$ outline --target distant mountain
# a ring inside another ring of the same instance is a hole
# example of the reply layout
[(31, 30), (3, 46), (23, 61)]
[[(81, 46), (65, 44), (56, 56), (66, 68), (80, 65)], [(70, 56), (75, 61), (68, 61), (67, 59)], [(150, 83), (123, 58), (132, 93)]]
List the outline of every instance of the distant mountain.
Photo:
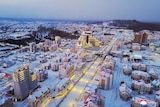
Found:
[(149, 30), (153, 31), (157, 30), (160, 31), (160, 23), (146, 22), (142, 22), (135, 20), (113, 20), (112, 23), (109, 24), (113, 26), (124, 27), (128, 29), (133, 29), (135, 32), (143, 30)]

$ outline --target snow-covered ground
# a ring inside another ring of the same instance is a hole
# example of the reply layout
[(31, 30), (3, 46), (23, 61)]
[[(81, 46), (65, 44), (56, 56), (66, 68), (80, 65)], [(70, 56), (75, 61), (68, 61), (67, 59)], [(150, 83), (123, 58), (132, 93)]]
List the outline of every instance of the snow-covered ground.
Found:
[[(77, 73), (74, 79), (73, 80), (74, 87), (70, 90), (68, 92), (65, 96), (61, 96), (56, 98), (54, 98), (45, 106), (50, 107), (58, 107), (56, 106), (63, 107), (70, 107), (75, 106), (78, 104), (82, 104), (83, 106), (83, 102), (78, 102), (83, 98), (81, 98), (85, 89), (87, 85), (93, 84), (97, 84), (97, 83), (93, 74), (96, 74), (98, 69), (100, 68), (102, 63), (101, 58), (97, 58), (94, 62), (94, 60), (90, 62), (85, 62), (85, 68), (89, 68), (87, 72), (83, 74), (85, 75), (79, 74)], [(1, 58), (0, 61), (11, 61), (15, 59), (18, 59), (14, 62), (16, 62), (13, 66), (6, 68), (2, 68), (4, 67), (0, 66), (0, 71), (10, 74), (12, 74), (17, 68), (21, 67), (22, 64), (28, 63), (29, 65), (30, 71), (35, 71), (37, 67), (38, 68), (42, 68), (44, 65), (44, 63), (40, 63), (41, 56), (48, 55), (53, 55), (51, 54), (57, 55), (51, 58), (51, 59), (47, 58), (47, 63), (55, 63), (55, 59), (59, 57), (64, 57), (64, 54), (69, 52), (69, 48), (73, 45), (71, 42), (66, 40), (67, 41), (62, 42), (64, 46), (66, 45), (64, 44), (69, 44), (68, 47), (64, 47), (63, 51), (60, 47), (56, 52), (38, 52), (35, 54), (27, 52), (19, 52), (13, 51), (13, 55), (9, 55), (8, 57)], [(132, 62), (128, 61), (127, 61), (119, 56), (117, 57), (113, 57), (114, 61), (115, 59), (116, 65), (114, 71), (113, 84), (111, 89), (110, 90), (106, 90), (98, 89), (98, 94), (104, 96), (105, 96), (105, 107), (130, 107), (131, 102), (131, 98), (129, 101), (123, 101), (120, 97), (119, 92), (119, 88), (120, 84), (122, 81), (126, 83), (130, 88), (132, 83), (132, 81), (131, 77), (123, 74), (123, 66), (126, 65), (130, 65), (131, 67)], [(147, 65), (147, 68), (154, 68), (159, 75), (160, 73), (160, 55), (155, 53), (156, 52), (150, 52), (148, 47), (147, 46), (146, 50), (140, 51), (135, 51), (132, 53), (142, 55), (142, 63)], [(37, 83), (43, 87), (50, 87), (51, 89), (52, 94), (54, 95), (54, 86), (62, 80), (58, 78), (59, 72), (60, 71), (52, 71), (51, 69), (47, 70), (48, 74), (48, 79), (42, 82)], [(149, 100), (154, 100), (155, 95), (155, 91), (153, 91), (153, 94), (138, 94), (138, 92), (134, 91), (133, 90), (132, 97), (137, 96), (146, 96)], [(13, 104), (17, 107), (28, 107), (28, 102), (26, 98), (24, 101), (20, 102), (16, 102)], [(103, 53), (107, 55), (109, 50), (104, 49), (111, 46), (115, 44), (113, 43), (110, 44), (102, 46), (103, 47), (99, 50), (105, 50)], [(114, 29), (115, 30), (108, 32), (110, 31), (105, 30), (104, 32), (114, 33), (116, 34), (117, 32), (117, 36), (116, 38), (121, 38), (122, 35)], [(30, 61), (25, 57), (30, 57), (28, 56), (33, 56), (37, 59), (34, 61)], [(5, 81), (7, 80), (0, 82), (0, 86), (3, 87), (5, 83), (10, 82), (13, 84), (13, 81)], [(125, 44), (121, 49), (117, 50), (121, 52), (128, 50)], [(96, 34), (100, 35), (104, 33), (101, 31)], [(76, 62), (76, 59), (73, 58), (73, 61)], [(125, 36), (122, 37), (126, 40)], [(129, 38), (127, 37), (127, 39), (131, 39)], [(59, 27), (62, 28), (64, 27)], [(82, 71), (84, 70), (83, 68)]]

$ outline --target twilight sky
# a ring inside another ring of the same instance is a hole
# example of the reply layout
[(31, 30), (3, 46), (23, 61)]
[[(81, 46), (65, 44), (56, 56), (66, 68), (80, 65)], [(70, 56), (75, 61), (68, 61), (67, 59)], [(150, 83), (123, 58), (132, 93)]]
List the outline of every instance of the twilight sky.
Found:
[(91, 20), (101, 20), (120, 19), (134, 19), (142, 21), (147, 21), (160, 22), (160, 0), (0, 0), (0, 17), (19, 18), (43, 18), (64, 19), (70, 19)]

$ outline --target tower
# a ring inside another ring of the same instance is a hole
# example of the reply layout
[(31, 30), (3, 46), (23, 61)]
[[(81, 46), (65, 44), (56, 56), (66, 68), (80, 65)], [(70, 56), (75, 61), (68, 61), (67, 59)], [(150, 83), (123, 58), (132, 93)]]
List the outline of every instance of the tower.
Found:
[(136, 32), (138, 33), (134, 33), (134, 42), (137, 43), (142, 44), (146, 44), (148, 39), (148, 34), (144, 32)]
[(105, 73), (102, 75), (101, 75), (100, 81), (100, 86), (103, 88), (101, 89), (108, 90), (112, 88), (113, 80), (113, 75), (109, 73), (103, 71), (101, 71)]
[(12, 78), (13, 76), (14, 86), (14, 93), (17, 99), (23, 100), (24, 98), (28, 96), (29, 90), (28, 82), (27, 75), (26, 71), (25, 71), (22, 69), (18, 69), (13, 73)]
[(142, 44), (148, 43), (147, 42), (148, 38), (148, 34), (144, 32), (142, 35), (143, 35)]
[(55, 40), (56, 43), (59, 47), (61, 43), (61, 37), (57, 36), (56, 35)]
[(79, 37), (77, 45), (81, 47), (90, 47), (91, 45), (90, 41), (91, 43), (91, 39), (93, 39), (92, 34), (92, 32), (90, 31), (85, 31), (83, 32), (82, 33), (80, 37)]
[(17, 69), (12, 75), (12, 76), (14, 83), (14, 92), (16, 99), (20, 100), (20, 101), (27, 97), (29, 94), (29, 90), (36, 88), (38, 83), (36, 78), (36, 74), (32, 73), (29, 72), (29, 65), (27, 64), (23, 64), (21, 68)]
[(36, 52), (36, 44), (37, 43), (33, 42), (29, 44), (30, 46), (30, 52), (34, 52), (32, 53)]
[(85, 31), (84, 34), (86, 38), (85, 38), (86, 40), (86, 44), (89, 45), (90, 45), (90, 41), (92, 38), (92, 32), (90, 31)]

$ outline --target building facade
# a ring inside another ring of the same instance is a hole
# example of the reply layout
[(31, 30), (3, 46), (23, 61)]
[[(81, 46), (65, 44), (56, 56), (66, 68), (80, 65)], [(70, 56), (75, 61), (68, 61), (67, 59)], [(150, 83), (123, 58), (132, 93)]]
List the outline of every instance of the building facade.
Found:
[(100, 78), (100, 85), (102, 89), (106, 90), (111, 89), (113, 82), (113, 74), (109, 73), (105, 71), (101, 71)]
[(148, 39), (148, 34), (144, 32), (137, 32), (135, 33), (134, 34), (134, 38), (133, 42), (135, 43), (146, 44)]
[(29, 70), (29, 65), (27, 64), (22, 65), (22, 68), (17, 69), (12, 75), (12, 76), (14, 83), (14, 91), (15, 99), (13, 100), (18, 101), (16, 100), (20, 101), (19, 100), (21, 101), (29, 95), (29, 90), (33, 89), (33, 88), (37, 87), (38, 81), (37, 83), (36, 74), (32, 73), (34, 72), (30, 73)]
[(92, 32), (90, 31), (84, 31), (79, 38), (77, 42), (77, 46), (81, 47), (86, 48), (94, 46), (100, 46), (100, 41), (95, 38), (92, 37)]
[(30, 52), (34, 52), (32, 53), (36, 52), (36, 44), (37, 43), (33, 42), (29, 44), (30, 48)]
[(41, 88), (37, 90), (33, 93), (30, 94), (28, 98), (29, 107), (42, 107), (49, 102), (50, 102), (51, 98), (52, 100), (51, 92), (50, 88), (44, 87)]

